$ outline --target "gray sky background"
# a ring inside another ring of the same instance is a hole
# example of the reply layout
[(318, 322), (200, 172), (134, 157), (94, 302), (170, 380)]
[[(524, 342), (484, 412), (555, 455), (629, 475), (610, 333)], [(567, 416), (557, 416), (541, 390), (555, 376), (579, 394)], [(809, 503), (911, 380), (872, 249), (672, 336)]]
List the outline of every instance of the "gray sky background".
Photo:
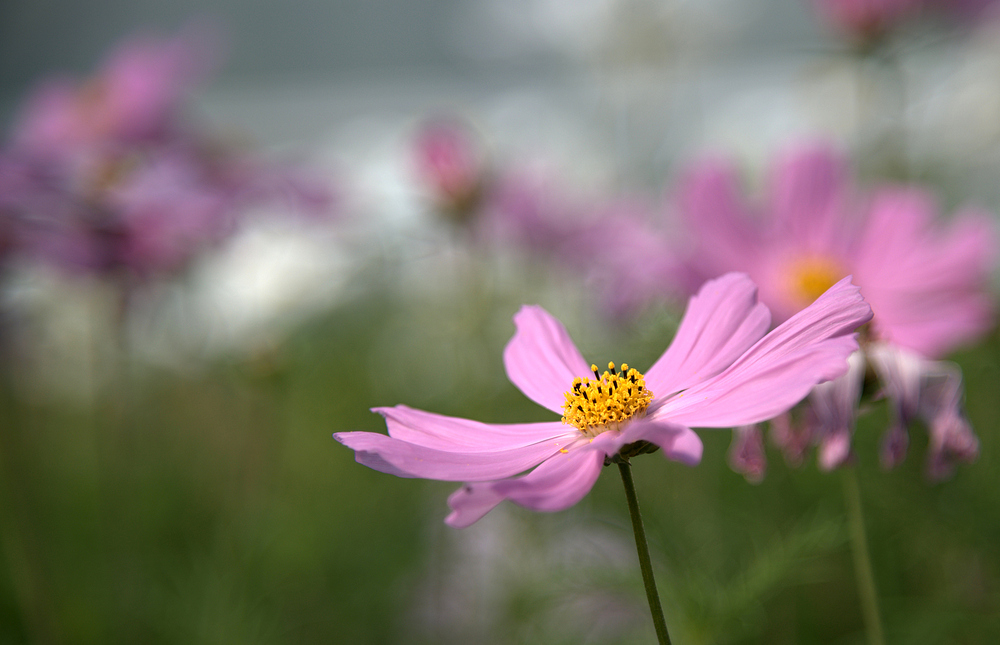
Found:
[[(224, 82), (295, 75), (304, 77), (351, 78), (366, 74), (403, 75), (410, 73), (473, 77), (482, 73), (547, 73), (561, 69), (561, 57), (540, 47), (511, 46), (507, 51), (496, 47), (508, 36), (489, 23), (489, 12), (505, 6), (516, 24), (518, 11), (531, 9), (560, 12), (558, 0), (335, 0), (300, 0), (280, 3), (269, 0), (129, 0), (0, 0), (0, 97), (18, 96), (40, 75), (57, 70), (77, 74), (89, 72), (111, 46), (136, 29), (147, 28), (170, 34), (195, 16), (213, 19), (228, 35), (228, 55), (218, 80)], [(808, 47), (817, 32), (800, 0), (759, 0), (749, 3), (738, 0), (675, 0), (675, 4), (712, 8), (718, 18), (739, 26), (717, 42), (706, 42), (704, 48), (731, 52), (767, 52), (786, 47)], [(580, 0), (580, 4), (566, 2), (566, 7), (594, 7), (604, 0)]]

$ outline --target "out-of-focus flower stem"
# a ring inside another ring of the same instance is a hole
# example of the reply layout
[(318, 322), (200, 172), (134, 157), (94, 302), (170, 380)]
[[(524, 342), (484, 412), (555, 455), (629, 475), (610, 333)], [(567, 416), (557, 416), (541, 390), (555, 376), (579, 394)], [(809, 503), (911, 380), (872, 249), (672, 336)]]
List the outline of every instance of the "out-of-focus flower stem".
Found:
[(667, 645), (671, 643), (656, 587), (648, 548), (631, 471), (630, 462), (626, 459), (616, 459), (622, 477), (633, 527), (639, 561), (646, 593), (658, 641), (662, 645)]
[(859, 595), (869, 645), (884, 645), (884, 640), (876, 589), (869, 553), (859, 485), (854, 467), (842, 468), (842, 479), (847, 513), (851, 536), (851, 547)]

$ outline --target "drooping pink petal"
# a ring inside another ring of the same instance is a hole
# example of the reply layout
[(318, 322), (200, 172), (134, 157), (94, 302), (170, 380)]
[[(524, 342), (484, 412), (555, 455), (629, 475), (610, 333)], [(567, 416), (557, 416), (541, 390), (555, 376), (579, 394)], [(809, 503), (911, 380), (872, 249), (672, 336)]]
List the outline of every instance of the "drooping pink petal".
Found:
[(346, 446), (356, 451), (356, 461), (371, 468), (399, 476), (416, 477), (446, 481), (486, 481), (512, 476), (530, 469), (557, 453), (565, 443), (551, 440), (513, 448), (482, 451), (445, 450), (430, 448), (376, 433), (360, 432), (334, 433), (334, 438)]
[(590, 491), (602, 469), (605, 456), (604, 452), (589, 445), (584, 446), (556, 455), (525, 476), (498, 481), (466, 484), (449, 497), (448, 502), (453, 512), (446, 518), (446, 523), (456, 528), (467, 527), (482, 517), (503, 500), (507, 499), (532, 510), (552, 512), (566, 509), (575, 504)]
[(525, 476), (498, 481), (492, 487), (496, 493), (513, 502), (532, 510), (550, 512), (563, 510), (577, 503), (590, 491), (597, 479), (604, 464), (605, 452), (587, 445), (583, 447), (554, 455), (530, 473)]
[(446, 416), (414, 409), (404, 405), (372, 409), (385, 417), (389, 435), (393, 438), (424, 447), (447, 451), (480, 452), (522, 447), (543, 442), (551, 441), (563, 447), (576, 440), (580, 435), (576, 429), (559, 421), (521, 424), (491, 424), (460, 418)]
[(909, 443), (909, 434), (906, 427), (898, 421), (891, 423), (889, 427), (883, 434), (880, 444), (879, 459), (883, 468), (888, 469), (892, 469), (901, 463), (905, 458)]
[(828, 472), (848, 462), (851, 458), (851, 433), (845, 428), (841, 428), (825, 437), (824, 441), (819, 445), (817, 461), (820, 470)]
[(900, 421), (904, 426), (917, 417), (920, 409), (920, 394), (923, 359), (917, 355), (887, 342), (875, 342), (866, 347), (866, 354), (882, 386), (883, 392), (890, 400)]
[(517, 332), (505, 348), (503, 357), (508, 379), (533, 401), (561, 415), (565, 400), (564, 393), (570, 389), (574, 378), (589, 376), (589, 368), (562, 324), (540, 306), (525, 306), (513, 317)]
[(979, 457), (979, 441), (967, 420), (955, 410), (947, 410), (929, 422), (930, 437), (927, 472), (928, 476), (931, 480), (938, 481), (948, 477), (953, 473), (957, 462), (972, 463)]
[(847, 359), (858, 347), (853, 331), (872, 318), (871, 310), (848, 277), (832, 287), (811, 305), (794, 316), (763, 338), (726, 370), (717, 376), (705, 381), (662, 403), (653, 402), (652, 416), (691, 427), (732, 427), (760, 422), (777, 416), (805, 397), (816, 384), (838, 377), (848, 369)]
[(766, 472), (767, 463), (763, 440), (763, 435), (759, 425), (750, 425), (734, 428), (732, 442), (727, 457), (731, 468), (736, 472), (743, 475), (749, 483), (756, 484), (762, 481)]
[(445, 519), (445, 523), (454, 528), (466, 528), (480, 519), (504, 500), (503, 496), (497, 493), (493, 488), (493, 482), (481, 482), (479, 483), (467, 483), (450, 495), (447, 502), (452, 511)]
[(699, 464), (703, 453), (703, 445), (699, 435), (689, 428), (672, 422), (659, 421), (646, 417), (632, 420), (620, 433), (604, 433), (596, 438), (593, 444), (603, 450), (607, 456), (614, 456), (626, 445), (640, 441), (646, 441), (659, 446), (666, 458), (692, 466)]
[(591, 440), (589, 446), (602, 452), (609, 457), (616, 455), (625, 446), (641, 441), (646, 441), (660, 447), (666, 458), (692, 466), (697, 465), (702, 457), (703, 445), (699, 436), (690, 428), (668, 421), (654, 419), (650, 417), (632, 418), (621, 431), (611, 431), (602, 433)]
[(801, 466), (805, 458), (806, 452), (813, 442), (813, 438), (809, 427), (794, 422), (790, 413), (783, 413), (770, 420), (770, 436), (772, 444), (780, 449), (787, 464), (793, 467)]
[(704, 447), (698, 435), (688, 428), (674, 424), (645, 418), (631, 420), (621, 432), (610, 431), (600, 434), (591, 441), (583, 439), (554, 455), (529, 474), (521, 477), (491, 482), (468, 483), (451, 495), (448, 502), (453, 511), (445, 521), (454, 528), (464, 528), (477, 521), (506, 498), (532, 510), (547, 511), (563, 510), (576, 503), (592, 488), (606, 457), (615, 455), (626, 445), (640, 441), (647, 441), (660, 447), (665, 457), (693, 466), (700, 462)]
[(844, 464), (851, 456), (851, 446), (866, 366), (864, 355), (857, 351), (849, 358), (849, 367), (846, 373), (838, 378), (821, 384), (814, 388), (809, 397), (811, 433), (818, 444), (818, 465), (821, 470), (829, 471)]
[(691, 300), (671, 345), (645, 374), (646, 386), (657, 396), (664, 396), (685, 389), (716, 375), (729, 366), (741, 355), (766, 334), (770, 324), (770, 314), (766, 306), (758, 302), (756, 287), (746, 274), (731, 273), (706, 283)]

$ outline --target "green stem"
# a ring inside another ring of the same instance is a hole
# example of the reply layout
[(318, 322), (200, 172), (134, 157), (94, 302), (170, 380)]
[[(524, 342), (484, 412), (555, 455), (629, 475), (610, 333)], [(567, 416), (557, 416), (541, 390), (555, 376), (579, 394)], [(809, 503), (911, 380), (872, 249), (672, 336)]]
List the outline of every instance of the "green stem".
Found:
[(848, 518), (851, 534), (851, 547), (861, 604), (869, 645), (884, 645), (884, 640), (875, 583), (869, 553), (859, 485), (854, 467), (842, 468), (842, 476)]
[(639, 561), (646, 593), (658, 641), (662, 645), (670, 645), (670, 640), (666, 624), (656, 588), (650, 557), (629, 462), (626, 458), (617, 462), (621, 473), (633, 527)]

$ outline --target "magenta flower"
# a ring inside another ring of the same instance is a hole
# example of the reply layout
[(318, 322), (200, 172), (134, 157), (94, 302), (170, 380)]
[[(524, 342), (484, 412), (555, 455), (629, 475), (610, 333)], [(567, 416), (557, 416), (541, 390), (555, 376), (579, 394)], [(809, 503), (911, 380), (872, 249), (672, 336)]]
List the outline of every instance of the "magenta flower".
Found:
[(623, 363), (618, 371), (612, 362), (603, 373), (585, 361), (560, 322), (538, 306), (524, 306), (514, 319), (516, 332), (503, 353), (508, 378), (529, 398), (563, 417), (561, 421), (499, 425), (449, 417), (400, 406), (374, 409), (385, 417), (389, 434), (342, 432), (333, 437), (356, 452), (357, 462), (396, 476), (467, 482), (447, 500), (453, 511), (445, 521), (453, 527), (468, 527), (505, 499), (536, 511), (559, 511), (574, 505), (591, 489), (605, 463), (660, 448), (668, 458), (692, 465), (701, 461), (702, 443), (691, 427), (721, 428), (754, 423), (777, 416), (803, 398), (815, 384), (840, 376), (857, 344), (853, 331), (871, 318), (871, 310), (847, 278), (837, 283), (813, 304), (768, 334), (770, 311), (757, 301), (755, 285), (743, 274), (729, 274), (705, 284), (691, 301), (672, 344), (644, 375)]
[(189, 30), (174, 38), (142, 36), (131, 39), (114, 50), (94, 77), (82, 82), (66, 78), (53, 78), (44, 82), (27, 101), (15, 126), (14, 148), (50, 156), (79, 152), (81, 148), (119, 143), (136, 143), (170, 135), (177, 124), (177, 113), (189, 96), (190, 91), (204, 76), (214, 59), (213, 44), (205, 32)]
[(462, 220), (468, 217), (478, 208), (487, 177), (487, 166), (486, 155), (471, 129), (458, 119), (448, 118), (438, 118), (424, 123), (417, 133), (414, 143), (414, 157), (418, 178), (429, 187), (435, 201), (451, 217)]
[(251, 207), (264, 205), (309, 212), (326, 212), (334, 198), (324, 182), (290, 167), (270, 163), (246, 151), (224, 146), (182, 118), (183, 100), (211, 62), (211, 50), (203, 32), (186, 32), (174, 38), (134, 38), (115, 51), (94, 78), (83, 84), (58, 79), (47, 84), (27, 100), (8, 147), (0, 151), (0, 251), (35, 259), (75, 272), (98, 273), (131, 282), (162, 273), (180, 271), (201, 252), (228, 238)]
[(852, 274), (876, 314), (871, 327), (872, 336), (934, 358), (976, 338), (992, 326), (995, 305), (989, 291), (989, 277), (997, 256), (997, 238), (992, 216), (970, 208), (956, 215), (947, 226), (936, 222), (932, 196), (914, 187), (882, 187), (865, 203), (858, 203), (848, 184), (843, 160), (828, 147), (818, 145), (796, 149), (780, 157), (772, 171), (765, 204), (755, 208), (741, 198), (737, 168), (717, 158), (694, 165), (682, 179), (679, 190), (680, 215), (689, 233), (682, 249), (690, 286), (726, 271), (745, 271), (759, 286), (761, 299), (781, 321), (801, 309), (845, 275)]
[[(806, 446), (818, 445), (820, 466), (827, 470), (848, 461), (866, 366), (871, 362), (881, 380), (883, 392), (897, 408), (909, 408), (894, 381), (920, 381), (948, 368), (930, 360), (976, 338), (992, 326), (995, 305), (989, 290), (989, 277), (997, 256), (997, 236), (991, 216), (970, 209), (954, 217), (948, 226), (935, 223), (932, 198), (919, 188), (884, 187), (862, 205), (847, 187), (843, 161), (828, 148), (815, 146), (792, 151), (774, 166), (765, 207), (754, 209), (740, 198), (736, 172), (730, 164), (715, 159), (695, 166), (682, 181), (679, 200), (682, 219), (690, 233), (683, 252), (689, 284), (697, 284), (703, 277), (733, 270), (746, 271), (760, 286), (761, 300), (772, 308), (779, 320), (795, 313), (843, 276), (851, 273), (874, 311), (864, 354), (852, 359), (852, 368), (839, 380), (819, 386), (810, 396), (801, 426), (784, 417), (773, 424), (773, 436), (791, 463), (800, 463)], [(932, 447), (928, 472), (934, 478), (951, 471), (945, 461), (973, 460), (978, 445), (961, 411), (961, 378), (950, 397), (923, 397), (921, 418), (941, 421), (931, 431), (942, 447)], [(890, 465), (901, 459), (906, 446), (905, 426), (918, 415), (902, 414), (886, 435), (883, 463)], [(878, 347), (917, 357), (909, 363), (889, 362), (879, 369)]]

